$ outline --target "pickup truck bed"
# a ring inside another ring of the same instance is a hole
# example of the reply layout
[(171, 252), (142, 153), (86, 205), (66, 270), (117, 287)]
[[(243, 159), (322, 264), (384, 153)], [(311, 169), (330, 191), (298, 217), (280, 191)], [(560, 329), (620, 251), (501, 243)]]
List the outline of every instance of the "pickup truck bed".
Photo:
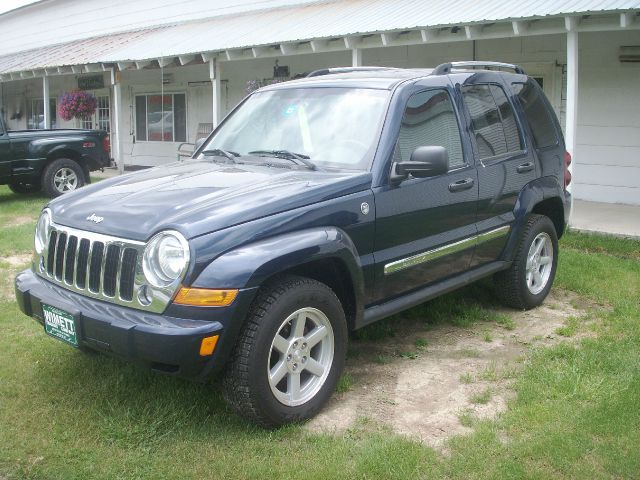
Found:
[(6, 129), (3, 119), (0, 117), (0, 184), (7, 184), (15, 193), (29, 193), (42, 190), (52, 198), (90, 183), (89, 172), (101, 169), (110, 165), (110, 145), (108, 132), (99, 130), (66, 129), (62, 130), (30, 130), (10, 131)]

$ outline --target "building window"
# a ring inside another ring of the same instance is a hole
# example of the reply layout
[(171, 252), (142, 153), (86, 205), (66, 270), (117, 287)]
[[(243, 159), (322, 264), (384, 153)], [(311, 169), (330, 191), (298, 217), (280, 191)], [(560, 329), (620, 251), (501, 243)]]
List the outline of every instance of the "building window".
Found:
[(186, 142), (186, 101), (185, 94), (160, 94), (136, 95), (135, 99), (136, 117), (136, 140), (143, 141)]
[[(47, 128), (44, 123), (44, 103), (42, 98), (37, 99), (32, 99), (30, 105), (30, 111), (27, 120), (27, 129), (43, 129)], [(50, 98), (50, 118), (51, 124), (49, 128), (56, 129), (57, 109), (57, 102), (56, 98)]]
[(108, 95), (96, 96), (97, 102), (97, 108), (95, 113), (90, 117), (86, 119), (81, 119), (79, 122), (80, 128), (87, 129), (95, 129), (104, 130), (110, 133), (110, 99)]

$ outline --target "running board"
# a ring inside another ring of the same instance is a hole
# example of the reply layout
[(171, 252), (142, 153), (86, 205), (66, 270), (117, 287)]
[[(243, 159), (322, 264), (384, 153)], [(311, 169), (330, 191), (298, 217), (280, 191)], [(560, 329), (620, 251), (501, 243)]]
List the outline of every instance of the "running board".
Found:
[(506, 269), (510, 266), (511, 262), (501, 261), (496, 261), (474, 269), (432, 285), (425, 287), (379, 305), (375, 305), (365, 309), (362, 321), (356, 328), (357, 329), (389, 316), (423, 303), (436, 297), (468, 285), (482, 278)]

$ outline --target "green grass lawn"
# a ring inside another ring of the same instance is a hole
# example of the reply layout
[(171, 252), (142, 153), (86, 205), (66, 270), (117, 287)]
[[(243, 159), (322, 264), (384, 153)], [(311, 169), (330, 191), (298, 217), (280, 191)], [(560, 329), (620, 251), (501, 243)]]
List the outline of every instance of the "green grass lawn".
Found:
[[(46, 336), (39, 325), (19, 312), (5, 284), (0, 300), (0, 478), (68, 479), (105, 478), (256, 478), (291, 479), (360, 478), (364, 479), (451, 478), (639, 478), (640, 470), (640, 242), (569, 233), (563, 240), (556, 287), (570, 290), (608, 308), (593, 310), (595, 333), (577, 342), (566, 341), (553, 347), (532, 349), (515, 379), (516, 397), (497, 421), (473, 421), (473, 434), (452, 439), (443, 453), (371, 425), (354, 428), (338, 436), (310, 434), (298, 425), (267, 432), (253, 426), (229, 412), (216, 386), (198, 385), (159, 375), (102, 355), (84, 354)], [(32, 233), (38, 212), (47, 199), (39, 196), (17, 196), (0, 186), (0, 277), (5, 278), (19, 270), (7, 257), (27, 258), (32, 248)], [(447, 318), (454, 323), (482, 317), (482, 305), (488, 289), (470, 288), (417, 308), (405, 315), (416, 316), (427, 310), (432, 318)], [(392, 333), (394, 327), (387, 320), (359, 334), (368, 339)], [(476, 305), (470, 314), (454, 309), (461, 301)]]

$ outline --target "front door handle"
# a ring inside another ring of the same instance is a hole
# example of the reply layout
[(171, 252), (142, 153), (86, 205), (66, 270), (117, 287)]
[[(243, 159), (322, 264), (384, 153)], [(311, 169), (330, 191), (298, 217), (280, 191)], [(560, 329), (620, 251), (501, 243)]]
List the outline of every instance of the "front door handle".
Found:
[(533, 162), (527, 162), (522, 164), (517, 167), (517, 172), (520, 173), (525, 173), (533, 170), (535, 166)]
[(450, 192), (457, 192), (469, 189), (469, 188), (473, 187), (474, 183), (474, 179), (470, 178), (466, 178), (455, 182), (450, 184), (448, 188)]

